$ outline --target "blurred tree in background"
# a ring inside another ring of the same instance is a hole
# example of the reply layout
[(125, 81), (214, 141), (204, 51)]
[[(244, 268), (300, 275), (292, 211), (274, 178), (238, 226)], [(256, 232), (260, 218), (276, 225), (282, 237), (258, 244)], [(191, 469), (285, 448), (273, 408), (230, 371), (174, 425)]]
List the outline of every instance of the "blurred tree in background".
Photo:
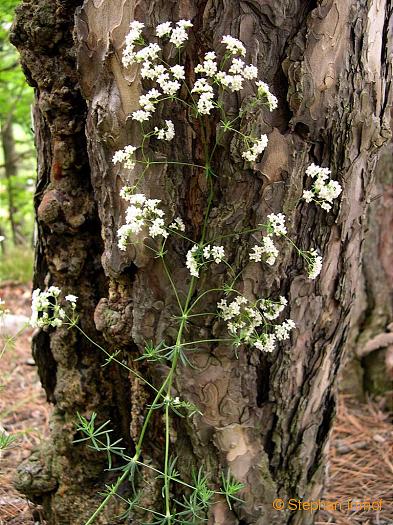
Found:
[[(18, 2), (17, 0), (2, 0), (0, 7), (0, 134), (1, 145), (0, 152), (0, 238), (2, 239), (0, 251), (2, 258), (7, 254), (15, 259), (18, 254), (17, 246), (22, 246), (26, 255), (26, 245), (32, 245), (33, 217), (33, 195), (35, 179), (35, 159), (33, 133), (30, 114), (33, 97), (33, 90), (27, 85), (20, 65), (17, 50), (9, 43), (9, 32), (14, 14), (14, 9)], [(3, 259), (1, 263), (2, 268), (6, 263)], [(0, 279), (3, 272), (0, 268)]]

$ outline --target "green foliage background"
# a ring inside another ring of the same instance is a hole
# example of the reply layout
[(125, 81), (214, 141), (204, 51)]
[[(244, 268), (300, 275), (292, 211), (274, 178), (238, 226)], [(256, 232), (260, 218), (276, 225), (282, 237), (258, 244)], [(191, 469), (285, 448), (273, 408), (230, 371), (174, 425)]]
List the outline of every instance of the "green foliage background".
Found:
[[(32, 127), (31, 112), (34, 93), (32, 88), (28, 86), (19, 62), (19, 56), (17, 50), (9, 43), (9, 32), (14, 16), (14, 11), (20, 0), (1, 0), (0, 5), (0, 127), (11, 121), (15, 143), (18, 173), (7, 181), (4, 163), (3, 143), (0, 148), (0, 235), (5, 238), (0, 244), (0, 279), (17, 277), (12, 274), (13, 263), (24, 259), (28, 268), (27, 275), (31, 272), (31, 252), (34, 220), (33, 207), (33, 196), (36, 174), (36, 167), (34, 147), (34, 135)], [(18, 226), (18, 241), (24, 248), (13, 246), (10, 218), (9, 195), (11, 191), (15, 209), (14, 220)]]

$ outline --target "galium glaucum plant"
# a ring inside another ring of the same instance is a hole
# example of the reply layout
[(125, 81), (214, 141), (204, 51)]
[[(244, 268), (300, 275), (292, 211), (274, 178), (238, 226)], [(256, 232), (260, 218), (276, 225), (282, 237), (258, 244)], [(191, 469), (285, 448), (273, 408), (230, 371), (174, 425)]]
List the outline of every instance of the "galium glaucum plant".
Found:
[[(140, 128), (139, 142), (125, 145), (113, 154), (113, 162), (129, 182), (121, 190), (120, 195), (126, 205), (123, 220), (117, 232), (119, 250), (126, 252), (130, 244), (142, 246), (154, 257), (160, 259), (178, 305), (177, 336), (171, 341), (155, 340), (147, 342), (138, 359), (151, 363), (166, 362), (168, 371), (160, 384), (153, 384), (123, 362), (116, 352), (112, 354), (84, 335), (107, 356), (107, 365), (113, 361), (127, 369), (151, 389), (152, 399), (146, 410), (142, 427), (132, 455), (128, 455), (118, 440), (113, 440), (109, 422), (97, 426), (95, 413), (88, 418), (78, 414), (79, 442), (85, 441), (96, 450), (107, 455), (109, 469), (113, 469), (113, 457), (122, 463), (116, 482), (106, 488), (102, 501), (85, 525), (92, 524), (112, 498), (120, 498), (126, 509), (124, 517), (145, 511), (152, 524), (191, 524), (206, 521), (211, 507), (218, 499), (225, 499), (229, 506), (241, 504), (241, 491), (246, 487), (228, 471), (221, 472), (221, 486), (212, 483), (202, 465), (193, 471), (188, 479), (182, 480), (176, 467), (177, 460), (171, 449), (171, 419), (177, 417), (203, 417), (198, 407), (189, 401), (174, 395), (174, 384), (179, 367), (189, 365), (188, 349), (198, 350), (198, 345), (214, 342), (227, 347), (229, 351), (274, 352), (279, 342), (289, 339), (296, 326), (294, 320), (283, 316), (287, 303), (286, 297), (254, 297), (244, 294), (237, 285), (240, 275), (227, 259), (227, 243), (236, 236), (245, 235), (249, 242), (248, 264), (264, 264), (267, 269), (278, 262), (282, 243), (289, 243), (305, 262), (308, 278), (317, 279), (322, 267), (322, 256), (314, 249), (307, 251), (301, 250), (288, 235), (287, 219), (283, 213), (270, 213), (265, 222), (254, 228), (210, 239), (208, 226), (214, 194), (214, 179), (220, 176), (213, 169), (215, 150), (225, 134), (236, 135), (242, 146), (241, 156), (247, 164), (257, 161), (268, 145), (268, 136), (264, 134), (255, 136), (243, 133), (240, 128), (242, 113), (229, 117), (225, 110), (226, 97), (251, 86), (255, 92), (250, 104), (273, 112), (279, 103), (268, 85), (258, 77), (258, 68), (246, 61), (246, 49), (242, 42), (229, 35), (223, 36), (219, 50), (206, 52), (189, 79), (181, 59), (192, 23), (188, 20), (161, 23), (155, 29), (156, 41), (147, 42), (143, 34), (144, 24), (138, 21), (131, 22), (122, 56), (123, 68), (133, 68), (150, 88), (139, 97), (139, 107), (130, 116)], [(163, 200), (145, 194), (141, 189), (155, 164), (166, 164), (169, 171), (175, 165), (202, 171), (207, 180), (209, 191), (199, 238), (193, 238), (185, 218), (169, 213)], [(147, 147), (151, 138), (160, 141), (176, 141), (175, 123), (166, 118), (159, 126), (151, 123), (159, 104), (181, 104), (188, 112), (189, 118), (198, 121), (201, 131), (205, 130), (210, 118), (219, 123), (215, 144), (203, 144), (205, 155), (204, 163), (196, 164), (193, 158), (157, 160), (149, 155)], [(78, 324), (75, 296), (67, 295), (65, 308), (60, 299), (61, 292), (53, 286), (44, 293), (37, 289), (33, 295), (32, 324), (43, 329), (52, 329), (67, 324), (84, 333)], [(313, 202), (328, 212), (341, 191), (340, 184), (330, 179), (330, 170), (311, 164), (306, 173), (313, 181), (310, 188), (303, 193), (303, 199), (309, 203)], [(159, 410), (162, 414), (164, 429), (164, 447), (161, 465), (155, 466), (143, 460), (144, 439), (154, 413)], [(184, 264), (189, 273), (188, 292), (184, 298), (179, 294), (168, 263), (171, 255), (168, 239), (181, 241), (185, 245)], [(195, 315), (215, 317), (226, 330), (227, 337), (193, 341), (187, 330), (188, 321)], [(138, 488), (138, 478), (145, 469), (151, 471), (162, 485), (163, 509), (143, 507), (143, 486)], [(201, 276), (214, 265), (225, 265), (229, 279), (222, 287), (199, 291)], [(200, 299), (209, 294), (215, 298), (216, 312), (199, 312)], [(128, 500), (119, 489), (125, 481), (131, 481), (132, 493)], [(168, 56), (177, 57), (171, 61)]]

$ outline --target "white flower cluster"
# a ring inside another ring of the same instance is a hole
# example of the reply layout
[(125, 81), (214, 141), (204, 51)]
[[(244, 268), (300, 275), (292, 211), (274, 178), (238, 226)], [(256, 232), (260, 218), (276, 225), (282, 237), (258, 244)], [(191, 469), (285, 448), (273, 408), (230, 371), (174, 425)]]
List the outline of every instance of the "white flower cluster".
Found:
[(201, 78), (196, 81), (192, 90), (191, 89), (191, 93), (196, 93), (200, 94), (197, 104), (197, 109), (200, 114), (210, 114), (210, 112), (214, 107), (214, 91), (212, 86), (208, 82), (206, 78)]
[(261, 245), (254, 245), (251, 252), (249, 256), (251, 261), (260, 262), (264, 259), (267, 264), (272, 265), (274, 264), (278, 256), (279, 252), (274, 243), (272, 237), (268, 235), (261, 238)]
[(256, 139), (251, 147), (247, 150), (242, 153), (242, 157), (251, 162), (252, 162), (256, 161), (257, 157), (263, 152), (266, 147), (268, 143), (268, 140), (267, 135), (263, 134), (264, 135), (261, 135), (260, 139)]
[(115, 164), (120, 163), (124, 165), (124, 167), (131, 170), (134, 169), (136, 163), (135, 160), (134, 154), (137, 148), (131, 145), (127, 145), (121, 150), (116, 151), (111, 161)]
[[(124, 66), (127, 67), (135, 63), (147, 62), (157, 60), (161, 47), (156, 43), (149, 44), (138, 51), (135, 48), (136, 45), (143, 45), (144, 42), (141, 30), (145, 27), (144, 24), (138, 21), (132, 21), (130, 24), (130, 30), (125, 39), (126, 44), (123, 51), (122, 60)], [(160, 24), (156, 27), (156, 34), (159, 38), (168, 37), (170, 42), (177, 47), (181, 47), (188, 38), (187, 29), (193, 26), (189, 20), (181, 20), (177, 22), (175, 27), (172, 27), (171, 21)]]
[[(142, 31), (144, 24), (134, 20), (130, 25), (130, 30), (126, 37), (126, 45), (123, 51), (122, 61), (124, 66), (128, 67), (136, 63), (141, 63), (141, 77), (155, 80), (161, 91), (155, 88), (153, 88), (139, 98), (139, 103), (141, 108), (132, 113), (132, 119), (141, 122), (147, 121), (155, 110), (157, 104), (160, 100), (160, 96), (175, 96), (181, 86), (179, 80), (185, 79), (185, 72), (184, 67), (180, 65), (176, 65), (172, 67), (165, 67), (161, 62), (160, 54), (162, 48), (156, 43), (151, 43), (143, 47), (137, 51), (135, 46), (145, 44), (142, 35)], [(156, 35), (160, 38), (168, 37), (171, 43), (180, 48), (188, 38), (187, 29), (193, 26), (189, 20), (179, 20), (173, 28), (172, 22), (165, 22), (156, 26)], [(170, 124), (170, 131), (162, 132), (158, 138), (165, 138), (165, 140), (171, 140), (174, 135), (174, 130)]]
[(195, 73), (203, 73), (208, 77), (212, 77), (217, 73), (218, 67), (216, 60), (217, 59), (216, 52), (212, 51), (205, 54), (204, 60), (201, 64), (197, 65), (194, 69)]
[(142, 41), (142, 29), (144, 28), (144, 24), (138, 21), (132, 21), (130, 24), (130, 30), (125, 39), (126, 43), (125, 49), (123, 51), (122, 61), (124, 66), (127, 67), (135, 62), (136, 60), (135, 44)]
[[(132, 119), (142, 123), (149, 120), (160, 101), (176, 96), (181, 87), (181, 81), (185, 81), (185, 68), (180, 63), (172, 66), (166, 64), (161, 58), (161, 46), (157, 43), (146, 44), (142, 34), (144, 24), (134, 20), (130, 25), (130, 30), (126, 37), (126, 43), (123, 53), (122, 61), (124, 66), (128, 67), (136, 63), (141, 63), (141, 77), (155, 81), (157, 86), (139, 97), (140, 108), (132, 113)], [(241, 57), (246, 56), (246, 49), (241, 41), (229, 35), (223, 35), (221, 42), (226, 47), (222, 70), (219, 67), (216, 53), (212, 51), (205, 53), (204, 58), (194, 69), (195, 73), (203, 76), (197, 79), (190, 89), (195, 98), (196, 110), (199, 115), (209, 115), (214, 108), (218, 107), (214, 86), (234, 92), (242, 91), (244, 82), (256, 79), (258, 75), (257, 67), (251, 64), (247, 64)], [(188, 38), (187, 30), (193, 25), (189, 20), (181, 20), (175, 23), (169, 22), (162, 22), (156, 28), (156, 36), (160, 39), (165, 39), (178, 48), (182, 47)], [(268, 140), (265, 134), (258, 139), (251, 137), (246, 138), (247, 148), (242, 154), (242, 158), (250, 162), (255, 162), (266, 147)], [(269, 109), (275, 109), (278, 100), (271, 93), (267, 84), (261, 81), (256, 81), (257, 98), (266, 98)], [(133, 146), (128, 146), (123, 150), (115, 153), (114, 162), (122, 162), (130, 170), (135, 166)], [(154, 132), (160, 140), (172, 140), (175, 135), (172, 121), (166, 121), (166, 128), (155, 128)]]
[[(39, 289), (34, 289), (32, 296), (32, 314), (30, 320), (30, 326), (37, 328), (42, 328), (46, 326), (57, 327), (62, 325), (66, 316), (66, 312), (61, 306), (58, 299), (62, 291), (57, 286), (50, 286), (47, 291), (42, 291)], [(64, 297), (70, 303), (73, 310), (75, 310), (78, 297), (71, 294)]]
[(315, 179), (313, 184), (311, 190), (305, 190), (303, 193), (303, 197), (308, 204), (313, 201), (320, 205), (323, 210), (330, 211), (334, 200), (339, 196), (342, 191), (340, 184), (337, 181), (330, 179), (331, 171), (327, 168), (325, 168), (312, 164), (306, 169), (306, 174)]
[(288, 303), (286, 298), (280, 295), (279, 301), (273, 301), (269, 299), (262, 299), (260, 302), (260, 307), (264, 315), (267, 320), (274, 320), (279, 317), (279, 316), (285, 307)]
[(249, 255), (250, 260), (257, 262), (265, 261), (268, 265), (274, 265), (279, 254), (279, 251), (273, 241), (273, 236), (275, 235), (279, 237), (287, 234), (287, 230), (285, 223), (285, 215), (281, 213), (277, 214), (268, 214), (266, 225), (259, 225), (266, 228), (268, 235), (262, 237), (259, 245), (254, 245)]
[(270, 91), (269, 87), (265, 82), (261, 81), (257, 81), (256, 84), (258, 89), (257, 90), (257, 98), (266, 100), (267, 105), (270, 111), (272, 111), (277, 108), (278, 104), (278, 100), (277, 99)]
[(173, 44), (178, 48), (181, 47), (188, 38), (187, 29), (191, 28), (194, 25), (188, 20), (181, 20), (177, 22), (175, 27), (172, 27), (172, 22), (166, 22), (159, 24), (156, 28), (156, 35), (161, 38), (165, 36), (169, 38), (169, 41)]
[(223, 246), (212, 246), (208, 245), (203, 248), (203, 256), (205, 261), (209, 261), (209, 259), (213, 259), (216, 264), (218, 264), (224, 260), (225, 256), (225, 252)]
[(287, 229), (285, 225), (285, 215), (281, 213), (277, 213), (279, 214), (269, 214), (267, 218), (268, 222), (267, 226), (269, 234), (273, 234), (279, 236), (283, 236), (287, 234)]
[(288, 339), (290, 330), (294, 328), (295, 324), (292, 320), (288, 319), (281, 324), (273, 326), (273, 333), (269, 333), (269, 328), (271, 324), (267, 322), (278, 317), (287, 303), (285, 297), (280, 297), (279, 303), (269, 300), (262, 300), (258, 308), (258, 302), (252, 306), (244, 296), (239, 295), (233, 301), (228, 304), (227, 300), (222, 299), (217, 305), (221, 318), (227, 322), (228, 331), (234, 338), (235, 345), (239, 345), (245, 343), (251, 344), (262, 351), (271, 352), (274, 350), (276, 340), (281, 340)]
[(163, 128), (159, 129), (160, 128), (155, 127), (155, 133), (158, 139), (163, 140), (171, 141), (174, 137), (175, 135), (174, 125), (172, 121), (170, 120), (165, 120), (166, 128), (167, 129)]
[[(226, 58), (232, 57), (227, 71), (223, 70), (219, 70), (216, 53), (212, 51), (206, 53), (202, 62), (195, 67), (194, 72), (205, 76), (198, 79), (193, 86), (192, 93), (200, 94), (197, 103), (198, 112), (201, 114), (210, 114), (211, 110), (217, 105), (214, 101), (215, 96), (213, 86), (215, 84), (232, 92), (236, 92), (243, 89), (243, 84), (245, 80), (252, 80), (257, 78), (258, 72), (257, 68), (253, 65), (246, 64), (238, 55), (245, 56), (246, 52), (246, 48), (241, 41), (229, 35), (224, 35), (221, 42), (226, 45)], [(243, 156), (248, 160), (253, 160), (265, 149), (267, 142), (265, 134), (260, 140), (256, 140), (252, 147)]]
[(306, 252), (306, 259), (308, 263), (308, 267), (307, 270), (308, 276), (310, 279), (314, 279), (320, 274), (322, 267), (322, 258), (315, 249), (310, 252)]
[(230, 74), (237, 75), (241, 75), (245, 79), (251, 80), (256, 78), (258, 74), (258, 71), (256, 67), (252, 65), (247, 65), (242, 59), (238, 58), (233, 58), (231, 65), (228, 71)]
[(293, 320), (289, 319), (288, 319), (279, 325), (275, 325), (274, 329), (276, 338), (281, 341), (289, 339), (290, 331), (296, 327), (296, 325)]
[(176, 217), (172, 223), (169, 226), (170, 229), (179, 231), (184, 232), (185, 230), (185, 225), (183, 221), (180, 217)]
[(192, 277), (199, 277), (199, 271), (200, 263), (198, 260), (198, 253), (199, 249), (198, 245), (194, 245), (187, 253), (186, 258), (186, 265)]
[(187, 253), (186, 258), (186, 266), (190, 272), (193, 277), (199, 277), (199, 272), (201, 267), (205, 264), (213, 261), (217, 264), (221, 263), (225, 257), (225, 252), (222, 246), (214, 246), (207, 245), (203, 248), (195, 244)]
[(274, 333), (262, 333), (256, 341), (254, 342), (254, 346), (261, 351), (268, 353), (272, 353), (275, 350), (276, 338)]
[(132, 194), (133, 189), (129, 187), (124, 187), (119, 194), (130, 203), (126, 211), (125, 224), (120, 227), (117, 233), (118, 237), (118, 246), (120, 250), (125, 251), (127, 246), (128, 241), (131, 236), (136, 235), (147, 225), (149, 234), (153, 238), (158, 236), (167, 237), (168, 233), (165, 227), (164, 216), (164, 211), (158, 207), (161, 201), (157, 199), (147, 199), (144, 194)]
[(228, 53), (232, 55), (238, 55), (245, 56), (246, 52), (246, 49), (241, 41), (229, 35), (224, 35), (221, 42), (225, 45)]

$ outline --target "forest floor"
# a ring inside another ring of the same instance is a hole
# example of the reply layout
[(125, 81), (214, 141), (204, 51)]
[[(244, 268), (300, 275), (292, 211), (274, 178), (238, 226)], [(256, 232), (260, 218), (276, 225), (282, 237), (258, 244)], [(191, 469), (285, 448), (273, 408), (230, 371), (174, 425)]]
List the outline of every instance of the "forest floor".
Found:
[[(365, 404), (346, 396), (340, 395), (338, 412), (330, 444), (327, 484), (322, 501), (341, 502), (341, 511), (337, 503), (336, 510), (319, 512), (315, 525), (335, 524), (340, 525), (393, 525), (393, 425), (389, 416), (384, 410), (383, 402), (368, 400)], [(31, 331), (19, 337), (14, 347), (7, 350), (0, 362), (0, 424), (6, 431), (18, 436), (17, 442), (0, 456), (0, 525), (35, 525), (44, 523), (40, 509), (27, 502), (15, 489), (12, 482), (15, 468), (48, 433), (50, 410), (40, 385), (30, 351)], [(13, 314), (29, 315), (30, 291), (28, 287), (16, 286), (11, 283), (5, 286), (0, 284), (0, 297), (7, 298), (7, 306)], [(382, 499), (382, 510), (348, 510), (348, 499), (358, 502), (372, 502)]]

